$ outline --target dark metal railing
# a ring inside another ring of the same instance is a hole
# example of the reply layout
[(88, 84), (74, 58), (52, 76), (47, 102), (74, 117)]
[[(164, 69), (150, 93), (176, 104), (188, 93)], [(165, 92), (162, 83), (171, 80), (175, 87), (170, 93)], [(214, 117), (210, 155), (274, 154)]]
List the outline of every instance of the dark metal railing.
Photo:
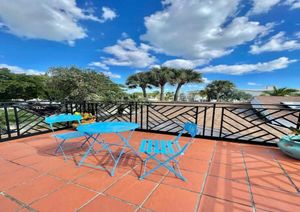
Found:
[[(291, 133), (291, 128), (300, 128), (300, 110), (288, 108), (283, 105), (277, 104), (256, 104), (240, 103), (236, 104), (230, 103), (215, 103), (151, 102), (69, 102), (62, 104), (40, 104), (32, 105), (12, 104), (8, 105), (3, 103), (0, 107), (4, 112), (0, 113), (0, 131), (1, 129), (0, 141), (36, 134), (49, 131), (49, 127), (43, 122), (44, 116), (57, 113), (89, 112), (96, 116), (98, 121), (127, 121), (139, 123), (140, 127), (139, 130), (162, 133), (176, 134), (181, 130), (184, 122), (191, 122), (196, 123), (199, 127), (199, 137), (250, 143), (271, 144), (275, 144), (283, 135)], [(57, 127), (59, 129), (66, 128), (65, 124)]]

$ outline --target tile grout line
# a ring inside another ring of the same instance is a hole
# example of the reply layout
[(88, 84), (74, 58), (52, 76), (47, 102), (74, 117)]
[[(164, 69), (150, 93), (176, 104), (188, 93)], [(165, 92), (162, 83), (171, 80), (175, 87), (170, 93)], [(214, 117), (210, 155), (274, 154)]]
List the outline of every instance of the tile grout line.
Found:
[(248, 171), (246, 163), (244, 154), (244, 150), (242, 149), (241, 148), (241, 152), (243, 160), (244, 167), (246, 174), (246, 181), (248, 185), (248, 189), (250, 196), (252, 208), (253, 212), (256, 212), (256, 207), (253, 195), (252, 190), (250, 179), (248, 173)]
[(281, 164), (274, 156), (272, 153), (273, 160), (276, 161), (276, 162), (279, 166), (282, 171), (283, 171), (284, 175), (288, 178), (290, 182), (296, 190), (296, 194), (297, 192), (299, 195), (300, 191), (300, 190), (297, 186), (293, 181), (291, 177), (290, 177), (288, 173)]
[(150, 197), (154, 192), (155, 191), (156, 191), (159, 186), (159, 184), (160, 186), (162, 182), (170, 172), (169, 170), (156, 185), (150, 192), (140, 205), (138, 207), (135, 211), (136, 212), (141, 208), (143, 207), (143, 206)]
[[(114, 181), (102, 191), (100, 192), (95, 192), (98, 193), (86, 202), (83, 204), (77, 209), (75, 210), (77, 211), (81, 210), (83, 207), (87, 205), (99, 196), (102, 195), (107, 196), (111, 196), (104, 193), (105, 192), (118, 182), (130, 173), (138, 164), (133, 167), (133, 168), (129, 170), (124, 174), (120, 177)], [(71, 183), (85, 188), (94, 192), (96, 191), (88, 188), (89, 187), (82, 186), (79, 184), (72, 182)], [(128, 203), (130, 202), (122, 201), (124, 202), (131, 205), (135, 205), (130, 203)]]
[(217, 143), (217, 141), (215, 141), (214, 147), (212, 152), (211, 155), (208, 166), (207, 170), (204, 176), (203, 182), (201, 186), (201, 188), (198, 199), (197, 200), (194, 211), (198, 211), (200, 206), (200, 204), (204, 190), (207, 180), (209, 173), (213, 158), (214, 157)]
[(27, 204), (23, 202), (8, 194), (4, 192), (0, 192), (0, 196), (1, 195), (9, 199), (14, 202), (20, 206), (22, 206), (18, 209), (17, 210), (17, 211), (21, 210), (25, 208), (32, 212), (35, 212), (36, 210), (32, 208)]

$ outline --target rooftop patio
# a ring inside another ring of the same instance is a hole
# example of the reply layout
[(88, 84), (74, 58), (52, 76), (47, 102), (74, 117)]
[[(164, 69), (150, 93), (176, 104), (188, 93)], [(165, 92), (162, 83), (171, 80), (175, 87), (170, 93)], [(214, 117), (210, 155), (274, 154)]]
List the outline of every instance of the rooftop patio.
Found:
[[(77, 167), (77, 163), (86, 149), (79, 148), (81, 143), (78, 139), (66, 142), (67, 153), (71, 157), (68, 161), (64, 161), (61, 155), (53, 155), (56, 144), (50, 134), (43, 134), (1, 143), (0, 144), (0, 211), (72, 211), (76, 210), (83, 211), (256, 211), (300, 211), (300, 162), (287, 157), (280, 152), (278, 148), (200, 139), (196, 138), (187, 151), (180, 159), (180, 164), (187, 182), (183, 182), (165, 169), (160, 169), (143, 180), (138, 179), (141, 172), (141, 160), (130, 152), (123, 155), (114, 177), (111, 177), (105, 169), (97, 169), (86, 166)], [(150, 133), (135, 132), (130, 143), (137, 149), (142, 138), (161, 139), (170, 139), (174, 136)], [(100, 152), (97, 156), (89, 156), (87, 162), (109, 168), (113, 163), (105, 153)], [(115, 140), (114, 135), (107, 135), (107, 140)], [(188, 138), (182, 137), (182, 142), (186, 142)]]

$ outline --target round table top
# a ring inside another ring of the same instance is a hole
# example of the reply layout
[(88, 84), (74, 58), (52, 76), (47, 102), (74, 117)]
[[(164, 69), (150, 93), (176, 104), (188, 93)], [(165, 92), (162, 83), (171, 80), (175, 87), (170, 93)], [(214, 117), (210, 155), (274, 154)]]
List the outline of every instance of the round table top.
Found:
[(77, 129), (78, 131), (90, 134), (107, 133), (112, 133), (123, 132), (127, 131), (134, 130), (139, 127), (139, 124), (131, 122), (95, 122), (97, 123), (86, 124), (78, 126)]

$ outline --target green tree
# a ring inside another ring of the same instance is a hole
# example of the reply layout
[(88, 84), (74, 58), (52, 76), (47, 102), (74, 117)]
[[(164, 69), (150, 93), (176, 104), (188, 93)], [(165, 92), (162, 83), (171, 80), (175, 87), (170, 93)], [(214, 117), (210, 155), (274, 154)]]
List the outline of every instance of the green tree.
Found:
[(232, 93), (230, 98), (232, 99), (230, 100), (248, 101), (254, 97), (252, 95), (240, 90), (234, 89)]
[(135, 88), (140, 87), (142, 90), (144, 99), (145, 98), (147, 98), (147, 94), (146, 90), (147, 88), (151, 89), (153, 87), (150, 85), (151, 81), (151, 73), (149, 72), (139, 72), (141, 73), (137, 73), (128, 77), (126, 81), (126, 85), (130, 88)]
[(214, 80), (206, 86), (205, 90), (206, 96), (207, 94), (208, 101), (214, 100), (221, 101), (228, 101), (232, 96), (233, 91), (234, 93), (235, 86), (232, 82), (225, 80)]
[(174, 78), (174, 73), (172, 68), (162, 66), (162, 67), (157, 68), (153, 68), (151, 71), (152, 76), (151, 79), (151, 84), (155, 86), (160, 88), (160, 101), (164, 101), (164, 89), (166, 84), (168, 83), (172, 83), (172, 79)]
[(174, 69), (172, 70), (174, 74), (171, 80), (171, 84), (176, 85), (177, 85), (174, 96), (174, 101), (178, 101), (178, 96), (180, 92), (181, 87), (185, 84), (190, 83), (200, 83), (202, 82), (202, 78), (201, 73), (195, 71), (191, 69)]
[(21, 99), (28, 100), (34, 98), (43, 98), (45, 95), (45, 91), (44, 86), (45, 76), (33, 75), (19, 74), (12, 73), (9, 69), (3, 68), (5, 69), (0, 69), (0, 100), (3, 101), (8, 101), (12, 99)]
[(278, 88), (275, 86), (274, 85), (273, 90), (268, 91), (264, 91), (263, 93), (264, 95), (273, 96), (288, 96), (297, 95), (298, 90), (285, 87), (281, 88)]
[(172, 101), (174, 97), (175, 93), (174, 95), (174, 92), (166, 92), (165, 96), (165, 100), (170, 101)]
[(65, 68), (61, 67), (57, 67), (55, 68), (51, 68), (47, 73), (48, 78), (45, 84), (47, 88), (47, 95), (48, 99), (54, 101), (54, 100), (61, 101), (67, 100), (72, 101), (91, 101), (104, 100), (108, 101), (113, 100), (118, 100), (122, 99), (126, 95), (123, 91), (120, 86), (112, 82), (108, 77), (101, 73), (98, 73), (95, 71), (87, 69), (80, 69), (76, 67)]

